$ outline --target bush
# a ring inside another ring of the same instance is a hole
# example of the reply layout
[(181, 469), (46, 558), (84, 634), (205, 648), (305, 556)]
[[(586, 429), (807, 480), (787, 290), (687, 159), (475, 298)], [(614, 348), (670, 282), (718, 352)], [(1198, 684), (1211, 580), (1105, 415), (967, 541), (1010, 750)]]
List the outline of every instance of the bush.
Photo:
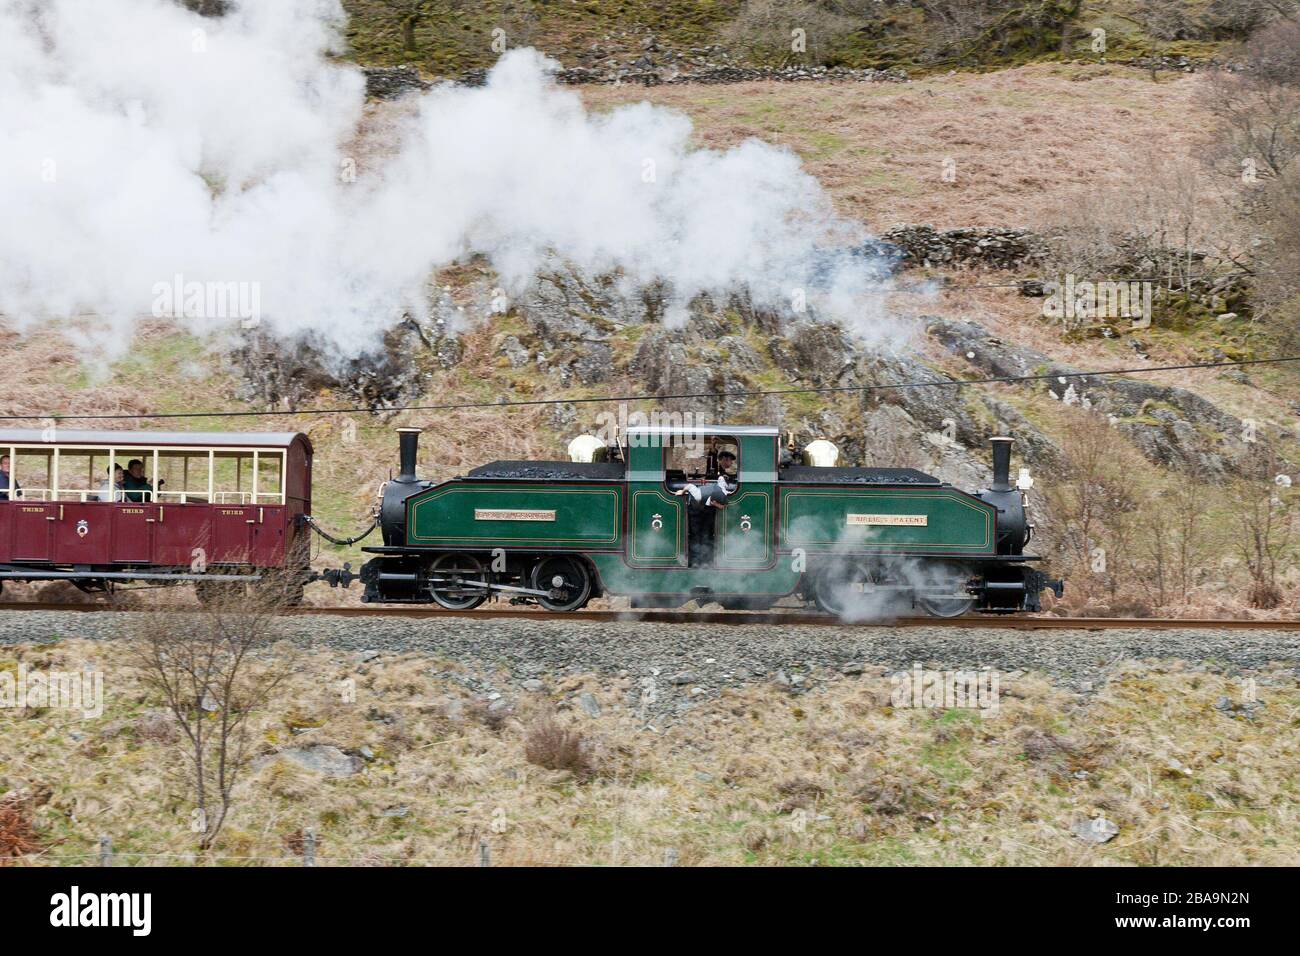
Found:
[(528, 762), (546, 769), (571, 771), (578, 779), (588, 779), (595, 774), (588, 744), (581, 733), (563, 727), (550, 716), (537, 721), (529, 730), (525, 740), (525, 757)]
[(35, 831), (33, 821), (33, 801), (24, 792), (13, 792), (0, 798), (0, 866), (41, 849)]

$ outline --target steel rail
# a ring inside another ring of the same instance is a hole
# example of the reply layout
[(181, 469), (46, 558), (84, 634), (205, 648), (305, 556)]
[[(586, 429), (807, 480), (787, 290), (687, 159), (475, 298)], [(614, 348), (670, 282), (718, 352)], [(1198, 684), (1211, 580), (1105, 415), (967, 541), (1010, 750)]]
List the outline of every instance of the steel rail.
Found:
[[(1116, 618), (994, 615), (971, 615), (955, 618), (907, 617), (854, 621), (803, 611), (685, 611), (654, 609), (594, 610), (563, 612), (485, 608), (453, 610), (421, 605), (388, 605), (384, 606), (300, 607), (284, 610), (288, 616), (330, 616), (356, 618), (402, 617), (407, 618), (468, 618), (511, 620), (521, 623), (563, 621), (689, 624), (818, 626), (825, 627), (887, 627), (986, 628), (1016, 630), (1104, 630), (1127, 629), (1166, 630), (1202, 629), (1300, 631), (1300, 620)], [(0, 612), (48, 611), (69, 612), (134, 612), (199, 613), (206, 609), (196, 605), (121, 606), (96, 602), (69, 604), (38, 602), (0, 602)]]

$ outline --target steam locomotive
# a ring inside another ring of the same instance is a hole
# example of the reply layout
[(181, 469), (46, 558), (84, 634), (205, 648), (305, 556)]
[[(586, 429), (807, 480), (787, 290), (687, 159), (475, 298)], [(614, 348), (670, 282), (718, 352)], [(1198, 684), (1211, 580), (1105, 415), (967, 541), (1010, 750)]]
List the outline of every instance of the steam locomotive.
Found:
[[(301, 434), (108, 432), (0, 430), (0, 582), (63, 580), (92, 593), (139, 581), (155, 586), (191, 582), (205, 601), (253, 587), (273, 588), (278, 599), (296, 602), (312, 579), (344, 586), (360, 578), (365, 602), (424, 604), (465, 611), (494, 598), (572, 612), (600, 595), (628, 597), (633, 607), (679, 607), (691, 601), (734, 609), (765, 609), (791, 596), (847, 619), (920, 611), (936, 616), (1037, 611), (1042, 590), (1063, 588), (1034, 567), (1025, 503), (1032, 480), (1024, 469), (1015, 485), (1010, 481), (1011, 438), (993, 437), (993, 480), (989, 489), (970, 494), (912, 468), (841, 467), (833, 444), (816, 440), (796, 455), (773, 426), (685, 426), (628, 426), (612, 446), (590, 435), (574, 439), (568, 461), (494, 461), (442, 483), (421, 479), (416, 472), (419, 428), (399, 429), (400, 472), (383, 486), (376, 522), (383, 537), (357, 575), (348, 567), (315, 572), (310, 568), (311, 492), (312, 446)], [(127, 465), (140, 477), (120, 486), (114, 477)]]
[[(598, 595), (625, 596), (637, 608), (716, 603), (727, 609), (766, 609), (790, 595), (847, 619), (920, 610), (940, 618), (978, 612), (1038, 611), (1042, 590), (1061, 593), (1064, 586), (1033, 566), (1040, 558), (1025, 551), (1033, 530), (1025, 511), (1032, 480), (1023, 468), (1016, 484), (1010, 480), (1011, 437), (992, 438), (993, 481), (988, 489), (971, 494), (912, 468), (840, 467), (834, 445), (818, 440), (794, 456), (775, 427), (731, 425), (628, 427), (612, 447), (590, 435), (574, 440), (569, 461), (496, 461), (437, 484), (417, 476), (418, 428), (399, 429), (400, 471), (382, 490), (378, 519), (384, 543), (362, 549), (372, 556), (359, 571), (366, 603), (430, 603), (466, 611), (496, 597), (553, 611), (574, 611)], [(325, 573), (333, 584), (348, 583), (351, 571)]]

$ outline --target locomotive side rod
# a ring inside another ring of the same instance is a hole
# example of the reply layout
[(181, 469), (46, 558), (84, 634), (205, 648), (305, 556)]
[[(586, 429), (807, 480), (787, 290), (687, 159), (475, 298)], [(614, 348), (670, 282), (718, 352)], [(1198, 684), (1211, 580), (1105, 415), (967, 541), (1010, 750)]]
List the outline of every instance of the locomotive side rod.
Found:
[[(544, 597), (559, 599), (563, 595), (558, 593), (556, 589), (543, 590), (498, 584), (475, 580), (457, 580), (438, 577), (429, 577), (422, 580), (430, 584), (445, 584), (475, 589), (484, 589), (522, 595)], [(383, 580), (388, 575), (381, 575), (379, 579)]]
[(555, 599), (563, 597), (556, 589), (544, 590), (499, 584), (477, 580), (464, 579), (460, 580), (438, 576), (425, 576), (407, 573), (381, 572), (375, 576), (374, 580), (380, 582), (398, 582), (407, 584), (430, 585), (450, 585), (447, 589), (464, 588)]

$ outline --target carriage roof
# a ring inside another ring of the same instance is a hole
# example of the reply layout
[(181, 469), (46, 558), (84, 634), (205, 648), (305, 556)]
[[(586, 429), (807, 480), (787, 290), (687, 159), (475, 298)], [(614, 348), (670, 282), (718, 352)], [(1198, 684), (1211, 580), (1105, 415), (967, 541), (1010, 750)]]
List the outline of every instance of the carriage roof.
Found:
[(268, 433), (250, 432), (200, 432), (104, 431), (68, 429), (56, 428), (53, 440), (44, 437), (47, 433), (40, 429), (0, 429), (0, 446), (37, 445), (66, 445), (112, 447), (182, 447), (269, 448), (280, 449), (287, 448), (300, 441), (310, 452), (311, 446), (307, 435), (297, 432)]

